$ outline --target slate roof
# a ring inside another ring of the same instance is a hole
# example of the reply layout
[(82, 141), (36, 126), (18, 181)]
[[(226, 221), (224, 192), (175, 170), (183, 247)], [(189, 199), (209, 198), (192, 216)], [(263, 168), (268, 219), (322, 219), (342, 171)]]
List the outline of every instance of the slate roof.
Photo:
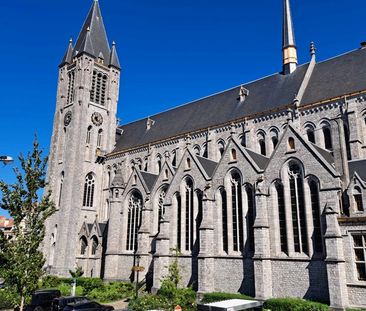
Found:
[[(250, 93), (242, 103), (238, 99), (240, 86), (228, 90), (149, 117), (156, 122), (148, 131), (146, 127), (147, 118), (121, 126), (123, 132), (116, 144), (115, 152), (137, 147), (172, 137), (223, 124), (248, 116), (280, 109), (291, 104), (299, 90), (309, 64), (305, 64), (298, 67), (293, 73), (285, 75), (278, 73), (243, 85)], [(309, 104), (361, 91), (366, 89), (366, 49), (359, 49), (316, 64), (301, 102), (301, 105)]]
[(209, 177), (213, 177), (212, 176), (218, 163), (216, 162), (203, 157), (197, 156), (196, 155), (197, 160), (198, 160)]
[(267, 165), (269, 161), (269, 158), (267, 157), (257, 153), (250, 149), (246, 148), (245, 149), (246, 151), (253, 160), (257, 165), (259, 168), (263, 170)]
[(146, 184), (146, 185), (150, 191), (153, 187), (158, 177), (158, 175), (153, 174), (142, 171), (140, 171), (140, 173)]
[(362, 180), (366, 182), (366, 160), (359, 160), (357, 161), (350, 161), (348, 162), (349, 164), (350, 177), (352, 177), (356, 171)]
[(312, 145), (321, 155), (329, 164), (334, 164), (334, 158), (330, 152), (318, 146), (317, 145), (310, 142)]

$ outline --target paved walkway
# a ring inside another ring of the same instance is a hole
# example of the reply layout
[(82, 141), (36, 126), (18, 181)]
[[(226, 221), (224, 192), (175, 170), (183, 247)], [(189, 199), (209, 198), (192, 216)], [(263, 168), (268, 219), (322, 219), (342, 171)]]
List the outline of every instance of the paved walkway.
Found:
[(110, 303), (106, 303), (106, 305), (110, 305), (114, 307), (116, 311), (117, 310), (126, 310), (128, 306), (128, 302), (127, 302), (124, 300), (119, 300), (121, 301), (117, 301)]

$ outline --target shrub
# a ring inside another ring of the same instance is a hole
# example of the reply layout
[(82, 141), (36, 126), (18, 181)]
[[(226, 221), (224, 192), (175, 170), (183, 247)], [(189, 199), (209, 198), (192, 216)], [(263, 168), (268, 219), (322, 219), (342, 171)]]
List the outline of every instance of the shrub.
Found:
[(200, 303), (205, 304), (220, 301), (232, 299), (238, 299), (253, 300), (253, 298), (239, 293), (230, 293), (218, 292), (214, 292), (212, 293), (208, 293), (204, 294), (203, 298)]
[(41, 287), (46, 288), (55, 288), (62, 284), (63, 282), (64, 281), (60, 278), (56, 276), (52, 275), (46, 275), (41, 281)]
[(8, 289), (0, 289), (0, 309), (12, 309), (16, 304), (19, 299), (18, 295), (14, 292), (13, 292)]
[(304, 299), (292, 298), (273, 298), (275, 299), (270, 299), (265, 302), (263, 306), (264, 309), (269, 309), (272, 311), (328, 311), (329, 309), (330, 308), (326, 305), (321, 303), (303, 300)]
[[(60, 290), (62, 296), (69, 296), (71, 295), (71, 291), (72, 287), (71, 285), (64, 283), (62, 283), (56, 288)], [(85, 294), (84, 289), (83, 287), (79, 286), (77, 286), (76, 289), (76, 294), (77, 296), (81, 296)]]
[(96, 288), (91, 291), (87, 296), (89, 298), (97, 300), (101, 302), (108, 302), (117, 300), (124, 299), (131, 296), (133, 293), (133, 288), (132, 284), (128, 283), (120, 282), (115, 282), (107, 284), (106, 284), (101, 288)]
[(148, 294), (135, 299), (132, 299), (129, 303), (128, 307), (132, 310), (137, 311), (143, 311), (157, 309), (163, 309), (167, 310), (168, 302), (168, 301), (165, 297), (156, 295)]
[(102, 289), (104, 285), (103, 281), (99, 278), (77, 278), (77, 285), (83, 287), (84, 289), (84, 295), (88, 295), (89, 293), (95, 289)]

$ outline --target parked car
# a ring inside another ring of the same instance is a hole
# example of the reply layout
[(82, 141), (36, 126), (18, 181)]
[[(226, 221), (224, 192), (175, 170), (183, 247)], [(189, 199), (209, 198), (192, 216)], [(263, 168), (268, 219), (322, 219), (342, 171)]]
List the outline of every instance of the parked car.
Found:
[(51, 311), (63, 311), (65, 307), (69, 304), (74, 304), (82, 302), (87, 302), (91, 301), (86, 297), (78, 296), (71, 296), (67, 297), (61, 297), (53, 299)]
[(26, 311), (51, 311), (52, 302), (54, 298), (57, 298), (61, 296), (61, 294), (59, 290), (51, 289), (49, 290), (37, 290), (32, 296), (31, 303), (26, 307)]
[(82, 302), (74, 304), (67, 305), (64, 309), (64, 311), (110, 311), (115, 309), (113, 308), (115, 307), (111, 306), (102, 305), (98, 303), (93, 301), (88, 301), (90, 302)]

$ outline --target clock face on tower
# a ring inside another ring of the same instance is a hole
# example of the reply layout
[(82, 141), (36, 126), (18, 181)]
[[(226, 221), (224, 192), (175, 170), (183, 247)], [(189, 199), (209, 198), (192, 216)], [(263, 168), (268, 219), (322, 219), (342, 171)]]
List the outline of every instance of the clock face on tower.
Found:
[(71, 111), (70, 111), (66, 112), (66, 113), (64, 117), (64, 125), (67, 126), (69, 125), (72, 119), (72, 115)]
[(102, 125), (103, 121), (103, 118), (101, 114), (97, 112), (94, 112), (91, 117), (91, 120), (94, 125), (98, 126)]

